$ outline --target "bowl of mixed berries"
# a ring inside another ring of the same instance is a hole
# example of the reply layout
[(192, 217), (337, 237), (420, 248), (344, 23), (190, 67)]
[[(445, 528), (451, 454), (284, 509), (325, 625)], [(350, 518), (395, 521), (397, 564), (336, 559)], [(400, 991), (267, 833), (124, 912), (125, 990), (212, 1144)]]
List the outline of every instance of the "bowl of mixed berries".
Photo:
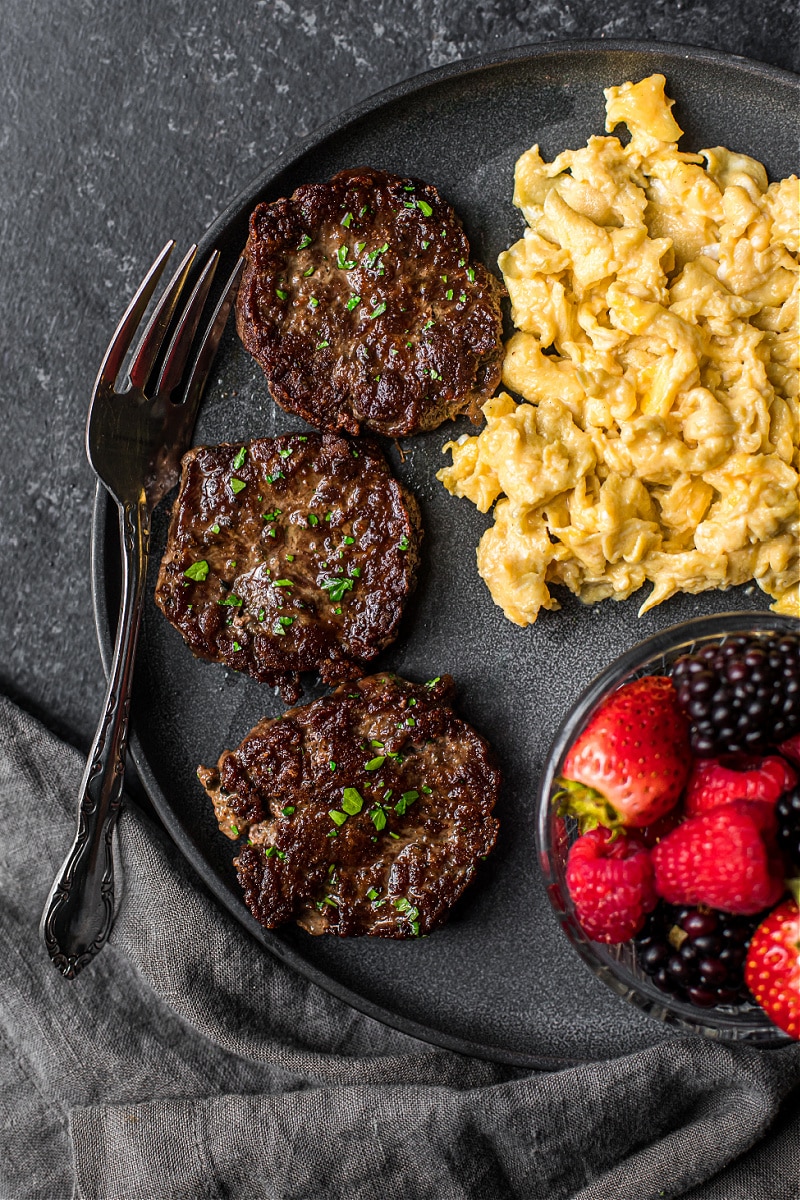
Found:
[(663, 631), (617, 659), (586, 690), (555, 736), (540, 786), (537, 836), (539, 856), (551, 902), (567, 935), (591, 969), (621, 995), (662, 1020), (712, 1036), (770, 1045), (800, 1036), (800, 622), (763, 611), (701, 618)]

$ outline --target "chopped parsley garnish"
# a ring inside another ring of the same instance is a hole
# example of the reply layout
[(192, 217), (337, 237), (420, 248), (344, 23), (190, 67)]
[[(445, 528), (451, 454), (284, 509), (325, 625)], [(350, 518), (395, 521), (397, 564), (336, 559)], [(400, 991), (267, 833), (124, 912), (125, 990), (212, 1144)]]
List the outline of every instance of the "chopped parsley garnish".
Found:
[(474, 268), (470, 267), (467, 270), (467, 275), (470, 282), (475, 282), (475, 273)]
[(352, 579), (346, 578), (330, 578), (323, 581), (320, 586), (329, 593), (329, 597), (333, 603), (337, 603), (342, 600), (345, 592), (352, 590), (354, 585)]
[(386, 826), (387, 820), (386, 815), (382, 808), (377, 807), (369, 811), (369, 815), (375, 827), (378, 832), (382, 831)]
[(259, 622), (263, 622), (265, 618), (265, 608), (260, 608), (258, 613), (257, 618)]
[(326, 339), (317, 344), (316, 349), (319, 350), (325, 348), (329, 346), (329, 343)]
[(415, 789), (402, 794), (394, 806), (395, 812), (399, 815), (404, 815), (407, 810), (419, 797), (419, 792)]
[(283, 459), (289, 458), (293, 452), (293, 448), (292, 447), (279, 450), (279, 456)]
[(237, 494), (243, 490), (246, 486), (246, 482), (233, 476), (230, 480), (230, 485), (231, 491), (235, 494)]
[(345, 227), (345, 228), (349, 228), (352, 221), (352, 212), (347, 212), (341, 221), (341, 225)]
[(359, 578), (361, 574), (361, 569), (356, 566), (350, 566), (348, 569), (349, 573), (352, 577)]
[(286, 557), (286, 561), (292, 563), (295, 559), (295, 555), (293, 554), (289, 554), (287, 553), (285, 557)]
[(319, 301), (316, 297), (311, 297), (309, 301), (309, 306), (315, 309), (319, 305)]
[(301, 240), (298, 245), (298, 249), (303, 249), (310, 245), (312, 241), (311, 237), (307, 234), (304, 234)]
[(429, 217), (432, 215), (433, 210), (430, 204), (426, 201), (418, 198), (416, 202), (417, 206), (424, 216)]
[(211, 532), (215, 534), (219, 534), (220, 532), (220, 527), (218, 523), (215, 523), (211, 528)]
[(237, 453), (233, 463), (233, 469), (237, 470), (241, 468), (245, 461), (247, 453), (247, 448), (243, 445)]
[(288, 626), (292, 624), (295, 618), (288, 616), (279, 616), (277, 619), (279, 624), (283, 626)]
[(428, 794), (428, 795), (432, 794), (432, 790), (429, 786), (425, 785), (422, 785), (421, 789), (423, 793)]
[(430, 689), (434, 687), (441, 679), (441, 677), (435, 677), (424, 684), (425, 687)]
[(461, 303), (465, 303), (466, 301), (466, 294), (462, 292), (459, 296), (459, 302)]
[(374, 319), (385, 312), (387, 306), (385, 301), (381, 301), (374, 309), (369, 315), (370, 319)]
[(241, 607), (243, 603), (242, 599), (232, 592), (230, 592), (224, 599), (218, 602), (222, 606), (237, 607)]
[(346, 535), (343, 538), (343, 544), (350, 545), (354, 544), (355, 540), (352, 536)]
[(421, 244), (423, 249), (427, 249), (430, 243), (429, 240), (423, 240)]
[(293, 581), (286, 579), (282, 579), (273, 581), (273, 587), (288, 587), (290, 588), (294, 586)]
[(358, 215), (360, 217), (364, 216), (367, 211), (367, 206), (365, 203), (360, 210)]
[(374, 888), (370, 888), (366, 894), (368, 899), (372, 901), (377, 900), (379, 892)]
[(379, 748), (383, 748), (384, 744), (381, 740), (371, 740), (369, 744), (373, 747)]
[(207, 578), (209, 570), (209, 563), (205, 560), (198, 560), (189, 566), (184, 572), (185, 577), (194, 581), (202, 582)]
[(385, 761), (385, 756), (378, 756), (365, 763), (364, 770), (370, 772), (376, 771), (382, 767)]
[(346, 245), (342, 245), (337, 249), (336, 262), (337, 268), (348, 270), (354, 268), (356, 265), (355, 261), (348, 258), (348, 248)]
[(337, 826), (340, 826), (344, 824), (347, 818), (347, 814), (338, 810), (332, 809), (334, 810), (329, 810), (328, 814)]
[(352, 311), (361, 301), (361, 297), (357, 295), (353, 295), (348, 301), (346, 307), (348, 311)]
[(315, 514), (311, 513), (307, 517), (307, 521), (309, 526), (314, 527), (318, 526), (319, 520)]
[(328, 765), (329, 765), (330, 770), (333, 772), (337, 769), (337, 765), (335, 761), (331, 760)]
[(409, 546), (409, 542), (407, 536), (403, 535), (403, 536), (398, 544), (398, 549), (401, 551), (406, 551)]
[(388, 242), (384, 242), (383, 245), (370, 252), (366, 256), (368, 265), (372, 268), (375, 264), (377, 258), (388, 250)]
[(285, 478), (284, 473), (279, 471), (267, 476), (266, 480), (269, 484), (273, 484), (279, 479)]
[(281, 300), (287, 300), (287, 293), (280, 289), (276, 289), (275, 293), (277, 297)]
[(343, 810), (350, 815), (355, 815), (361, 812), (364, 801), (357, 789), (350, 787), (343, 788), (343, 796), (341, 804)]
[(233, 644), (233, 650), (238, 653), (241, 649), (241, 647), (238, 641), (234, 641)]
[(232, 823), (230, 827), (231, 832), (237, 837), (239, 836), (239, 830), (236, 825)]
[(449, 301), (453, 299), (453, 297), (454, 293), (452, 288), (451, 288), (446, 291), (446, 299)]
[(295, 806), (291, 805), (288, 805), (283, 807), (281, 811), (283, 815), (288, 816), (292, 815), (295, 811)]

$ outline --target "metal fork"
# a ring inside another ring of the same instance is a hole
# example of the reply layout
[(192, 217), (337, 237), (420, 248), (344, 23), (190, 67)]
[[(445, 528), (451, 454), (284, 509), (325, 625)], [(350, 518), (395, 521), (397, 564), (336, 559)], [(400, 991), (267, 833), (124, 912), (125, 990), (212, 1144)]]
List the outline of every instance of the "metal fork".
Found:
[(196, 255), (196, 245), (189, 250), (164, 292), (135, 350), (123, 388), (115, 390), (115, 383), (175, 243), (170, 240), (158, 256), (127, 309), (106, 352), (93, 391), (86, 431), (87, 457), (96, 474), (119, 507), (122, 558), (122, 592), (115, 644), (102, 718), (95, 735), (80, 788), (76, 836), (47, 898), (39, 930), (55, 966), (68, 978), (74, 978), (105, 944), (113, 922), (115, 910), (112, 836), (121, 804), (129, 722), (131, 682), (146, 579), (151, 512), (178, 480), (181, 457), (190, 444), (200, 399), (231, 307), (243, 265), (240, 259), (204, 330), (180, 403), (171, 398), (181, 381), (220, 256), (215, 250), (204, 266), (169, 343), (154, 388), (151, 382)]

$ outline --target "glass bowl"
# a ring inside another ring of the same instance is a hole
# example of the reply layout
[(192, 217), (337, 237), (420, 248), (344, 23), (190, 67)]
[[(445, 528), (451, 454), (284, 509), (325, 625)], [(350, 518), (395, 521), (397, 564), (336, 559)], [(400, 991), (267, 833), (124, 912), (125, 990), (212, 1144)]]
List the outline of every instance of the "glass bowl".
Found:
[(620, 656), (588, 686), (557, 731), (548, 755), (538, 794), (537, 850), (550, 901), (567, 937), (589, 968), (619, 995), (656, 1018), (678, 1027), (720, 1039), (777, 1046), (786, 1044), (792, 1040), (773, 1025), (762, 1009), (754, 1004), (700, 1008), (659, 990), (637, 963), (632, 944), (607, 945), (591, 941), (579, 926), (566, 884), (567, 851), (578, 835), (577, 824), (573, 818), (559, 816), (553, 800), (566, 753), (585, 727), (600, 702), (626, 682), (645, 675), (667, 674), (677, 658), (707, 643), (739, 634), (758, 635), (796, 631), (800, 626), (794, 618), (756, 611), (715, 615), (696, 619), (665, 629)]

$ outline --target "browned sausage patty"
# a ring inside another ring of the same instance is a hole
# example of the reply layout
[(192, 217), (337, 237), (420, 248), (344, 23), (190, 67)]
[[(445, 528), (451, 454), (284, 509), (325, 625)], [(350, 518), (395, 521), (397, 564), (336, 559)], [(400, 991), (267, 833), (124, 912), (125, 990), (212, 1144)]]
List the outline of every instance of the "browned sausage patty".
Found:
[(213, 802), (220, 828), (229, 838), (247, 838), (235, 862), (249, 911), (268, 929), (293, 919), (312, 934), (366, 935), (399, 938), (422, 935), (439, 926), (474, 875), (478, 863), (494, 846), (499, 822), (492, 816), (501, 778), (488, 743), (452, 710), (453, 681), (447, 676), (418, 686), (387, 673), (341, 686), (335, 693), (284, 714), (280, 719), (260, 721), (236, 750), (223, 752), (216, 769), (200, 768), (197, 774)]
[(469, 244), (456, 214), (432, 185), (369, 168), (341, 171), (327, 183), (303, 185), (291, 198), (257, 206), (252, 216), (236, 310), (238, 331), (245, 346), (263, 368), (275, 401), (317, 427), (357, 434), (362, 426), (388, 436), (401, 436), (431, 429), (464, 410), (474, 416), (500, 382), (502, 355), (501, 285), (480, 262), (471, 261)]
[(417, 501), (394, 479), (380, 450), (368, 439), (353, 441), (333, 434), (316, 434), (263, 438), (243, 446), (225, 445), (195, 448), (184, 456), (181, 485), (175, 504), (155, 595), (157, 604), (195, 653), (279, 686), (287, 704), (298, 699), (300, 672), (316, 670), (329, 684), (363, 673), (363, 663), (370, 660), (395, 637), (406, 600), (414, 586), (421, 532)]

